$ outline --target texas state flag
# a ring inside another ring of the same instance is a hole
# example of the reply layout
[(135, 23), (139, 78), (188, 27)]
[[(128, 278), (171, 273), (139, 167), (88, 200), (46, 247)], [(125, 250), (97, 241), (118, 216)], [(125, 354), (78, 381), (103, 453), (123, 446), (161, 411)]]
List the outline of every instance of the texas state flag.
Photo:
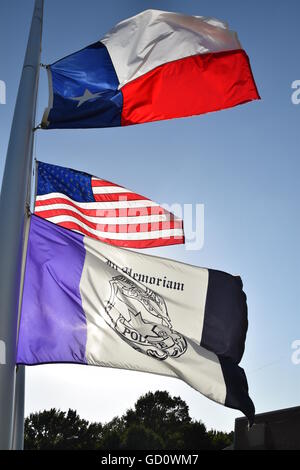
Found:
[(48, 71), (50, 94), (48, 107), (45, 111), (42, 122), (42, 127), (50, 129), (65, 128), (88, 128), (124, 126), (174, 118), (196, 115), (232, 107), (259, 98), (247, 55), (242, 48), (235, 32), (231, 31), (225, 23), (214, 18), (186, 15), (156, 10), (147, 10), (135, 16), (118, 23), (103, 39), (48, 66)]

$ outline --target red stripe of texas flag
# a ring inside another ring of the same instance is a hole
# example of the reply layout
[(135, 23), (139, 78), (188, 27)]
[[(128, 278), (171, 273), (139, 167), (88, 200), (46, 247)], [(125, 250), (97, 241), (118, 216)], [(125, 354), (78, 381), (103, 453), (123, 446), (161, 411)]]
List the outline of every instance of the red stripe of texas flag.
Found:
[(154, 69), (122, 87), (123, 99), (122, 126), (201, 114), (232, 107), (256, 99), (260, 99), (253, 77), (248, 57), (244, 50), (228, 51), (195, 55), (164, 64)]

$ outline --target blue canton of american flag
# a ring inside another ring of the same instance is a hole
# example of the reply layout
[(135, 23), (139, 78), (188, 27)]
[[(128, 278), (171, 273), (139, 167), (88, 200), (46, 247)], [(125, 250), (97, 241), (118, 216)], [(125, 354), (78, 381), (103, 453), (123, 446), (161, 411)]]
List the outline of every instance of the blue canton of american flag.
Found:
[(59, 225), (116, 246), (120, 246), (132, 248), (146, 248), (184, 243), (183, 221), (149, 199), (111, 182), (95, 177), (83, 172), (41, 162), (38, 162), (38, 178), (35, 211), (36, 215)]

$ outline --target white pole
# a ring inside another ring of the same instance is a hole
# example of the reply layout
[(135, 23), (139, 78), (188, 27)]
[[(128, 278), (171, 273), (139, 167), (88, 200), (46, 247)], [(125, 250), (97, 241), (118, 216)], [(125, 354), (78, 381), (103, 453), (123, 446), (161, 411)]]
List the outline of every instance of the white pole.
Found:
[(33, 129), (35, 124), (36, 103), (37, 95), (42, 33), (43, 10), (44, 0), (35, 0), (34, 12), (14, 114), (7, 154), (0, 201), (0, 210), (2, 221), (0, 236), (0, 346), (1, 353), (0, 358), (0, 449), (7, 450), (13, 447), (13, 427), (14, 415), (16, 344), (18, 321), (18, 310), (21, 274), (24, 229), (26, 213), (27, 190), (32, 164)]

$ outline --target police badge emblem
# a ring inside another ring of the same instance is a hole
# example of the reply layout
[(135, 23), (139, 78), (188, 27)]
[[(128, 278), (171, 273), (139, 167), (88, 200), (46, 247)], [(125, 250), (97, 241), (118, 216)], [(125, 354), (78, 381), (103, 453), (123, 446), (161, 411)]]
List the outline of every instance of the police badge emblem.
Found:
[(110, 281), (111, 291), (110, 298), (106, 305), (105, 310), (110, 320), (110, 324), (123, 340), (136, 350), (147, 355), (163, 361), (169, 357), (178, 358), (187, 351), (187, 344), (185, 338), (173, 329), (165, 301), (162, 297), (150, 289), (146, 287), (144, 289), (123, 275), (114, 276)]

